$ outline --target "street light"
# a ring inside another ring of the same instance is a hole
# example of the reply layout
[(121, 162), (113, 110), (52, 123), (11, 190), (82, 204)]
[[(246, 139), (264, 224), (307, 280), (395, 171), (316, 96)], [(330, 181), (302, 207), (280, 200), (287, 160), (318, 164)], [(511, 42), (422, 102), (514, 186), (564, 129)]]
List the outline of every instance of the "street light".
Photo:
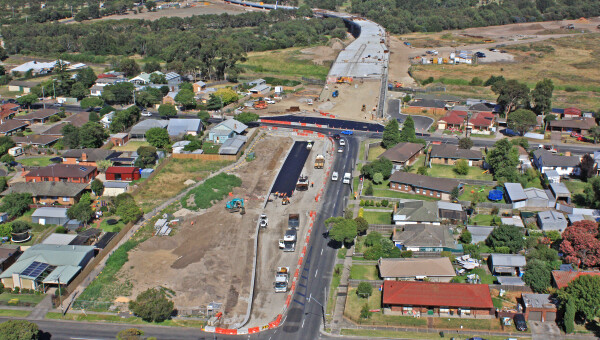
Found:
[[(326, 328), (326, 327), (325, 308), (323, 304), (322, 304), (316, 299), (312, 297), (312, 294), (311, 294), (308, 299), (309, 301), (313, 300), (315, 302), (320, 305), (322, 313), (323, 323), (324, 328)], [(306, 314), (308, 314), (307, 312)]]

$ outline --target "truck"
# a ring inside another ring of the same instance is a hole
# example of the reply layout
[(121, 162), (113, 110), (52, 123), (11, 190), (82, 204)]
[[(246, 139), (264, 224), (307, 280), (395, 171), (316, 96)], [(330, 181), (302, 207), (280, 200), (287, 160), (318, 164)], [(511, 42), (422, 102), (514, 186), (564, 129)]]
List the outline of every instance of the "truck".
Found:
[(317, 169), (323, 169), (324, 167), (325, 161), (325, 157), (322, 155), (317, 155), (315, 161), (314, 168)]
[(351, 174), (348, 172), (347, 171), (344, 175), (343, 179), (343, 183), (346, 184), (350, 184), (351, 178)]
[(19, 146), (14, 146), (16, 147), (13, 147), (8, 150), (8, 154), (14, 157), (16, 157), (21, 155), (24, 153), (23, 148)]
[(300, 219), (299, 214), (289, 214), (288, 217), (288, 228), (293, 229), (298, 229), (300, 224)]
[(276, 293), (283, 293), (287, 292), (288, 288), (289, 278), (289, 267), (277, 267), (276, 273), (275, 276), (274, 288)]
[(281, 238), (278, 243), (279, 243), (279, 248), (284, 250), (282, 251), (286, 252), (294, 252), (295, 250), (296, 243), (297, 239), (297, 230), (295, 229), (287, 229), (282, 240)]
[(304, 191), (308, 190), (309, 186), (308, 180), (308, 176), (302, 175), (301, 175), (298, 180), (296, 186), (296, 190), (300, 191)]

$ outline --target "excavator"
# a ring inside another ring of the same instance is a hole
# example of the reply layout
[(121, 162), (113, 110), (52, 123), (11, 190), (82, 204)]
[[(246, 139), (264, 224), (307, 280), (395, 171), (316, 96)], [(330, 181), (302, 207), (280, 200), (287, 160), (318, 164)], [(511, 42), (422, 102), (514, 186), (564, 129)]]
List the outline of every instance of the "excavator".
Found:
[(233, 213), (239, 211), (241, 215), (245, 215), (245, 211), (244, 200), (240, 198), (235, 198), (230, 201), (226, 203), (226, 208), (229, 212)]

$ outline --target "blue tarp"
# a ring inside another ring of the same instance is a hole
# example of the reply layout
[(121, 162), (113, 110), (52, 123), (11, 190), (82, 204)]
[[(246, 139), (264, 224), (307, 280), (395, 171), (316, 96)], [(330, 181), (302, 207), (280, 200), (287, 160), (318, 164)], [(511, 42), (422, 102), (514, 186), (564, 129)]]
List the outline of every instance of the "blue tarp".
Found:
[(502, 200), (503, 196), (503, 192), (499, 190), (492, 190), (489, 192), (488, 199), (494, 201), (498, 201)]

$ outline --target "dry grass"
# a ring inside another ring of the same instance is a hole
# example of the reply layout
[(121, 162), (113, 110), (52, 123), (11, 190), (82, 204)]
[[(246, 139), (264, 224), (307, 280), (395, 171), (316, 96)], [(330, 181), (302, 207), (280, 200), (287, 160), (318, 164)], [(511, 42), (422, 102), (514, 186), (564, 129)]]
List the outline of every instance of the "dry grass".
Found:
[(120, 152), (127, 151), (137, 151), (138, 148), (142, 146), (147, 146), (151, 145), (148, 142), (144, 141), (129, 141), (129, 142), (122, 146), (114, 146), (112, 149), (116, 151), (122, 151)]

